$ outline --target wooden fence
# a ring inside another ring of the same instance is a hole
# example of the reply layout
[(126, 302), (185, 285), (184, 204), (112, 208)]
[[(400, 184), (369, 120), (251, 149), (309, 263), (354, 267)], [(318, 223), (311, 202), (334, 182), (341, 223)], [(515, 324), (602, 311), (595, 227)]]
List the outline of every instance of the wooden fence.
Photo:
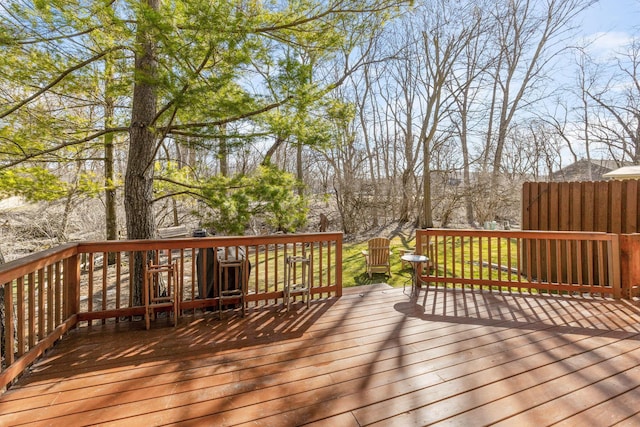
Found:
[(251, 267), (248, 284), (247, 304), (249, 309), (256, 309), (262, 306), (282, 304), (286, 255), (301, 255), (311, 258), (311, 296), (316, 299), (342, 295), (342, 233), (319, 233), (309, 234), (239, 237), (187, 238), (160, 240), (86, 242), (68, 244), (32, 255), (0, 266), (0, 282), (4, 296), (5, 328), (0, 375), (0, 389), (4, 388), (71, 328), (94, 323), (115, 322), (144, 314), (144, 307), (135, 299), (134, 272), (129, 261), (137, 258), (145, 259), (149, 253), (162, 263), (176, 263), (182, 292), (180, 309), (184, 312), (216, 306), (219, 300), (201, 295), (198, 280), (206, 280), (207, 253), (215, 253), (218, 248), (242, 248)]
[(528, 182), (523, 184), (522, 195), (522, 230), (604, 232), (622, 234), (632, 234), (640, 231), (640, 180), (624, 180), (622, 181), (576, 182)]
[[(640, 294), (640, 227), (640, 181), (635, 179), (587, 182), (528, 182), (522, 185), (522, 230), (603, 232), (619, 234), (620, 238), (621, 279), (624, 296), (632, 297)], [(586, 266), (589, 262), (584, 258), (581, 263)], [(598, 269), (597, 263), (591, 267)]]

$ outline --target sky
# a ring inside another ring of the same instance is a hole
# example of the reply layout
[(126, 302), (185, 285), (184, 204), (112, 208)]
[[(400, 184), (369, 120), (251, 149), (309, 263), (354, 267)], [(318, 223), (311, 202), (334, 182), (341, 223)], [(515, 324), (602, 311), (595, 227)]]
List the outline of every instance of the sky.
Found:
[(602, 49), (613, 48), (621, 45), (632, 33), (640, 31), (640, 0), (600, 0), (600, 2), (589, 9), (583, 16), (583, 21), (582, 32), (584, 36), (590, 38), (594, 35), (599, 34), (597, 45)]
[[(613, 64), (615, 56), (621, 57), (615, 53), (627, 51), (623, 47), (628, 46), (630, 39), (635, 35), (640, 35), (640, 0), (601, 0), (581, 16), (582, 25), (579, 37), (593, 42), (587, 50), (592, 59), (600, 63), (606, 63)], [(606, 150), (597, 153), (597, 147), (592, 147), (591, 156), (607, 158)], [(572, 67), (566, 67), (567, 78), (575, 82), (575, 72)], [(565, 165), (570, 161), (570, 157), (566, 151), (561, 157), (567, 156), (567, 160), (562, 160)], [(582, 45), (581, 41), (576, 41), (576, 45)]]

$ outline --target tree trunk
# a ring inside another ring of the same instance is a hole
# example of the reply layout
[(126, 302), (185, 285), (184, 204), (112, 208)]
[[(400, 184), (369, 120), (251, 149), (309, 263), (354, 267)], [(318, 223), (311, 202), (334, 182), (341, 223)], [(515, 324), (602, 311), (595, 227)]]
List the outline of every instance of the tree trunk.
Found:
[(401, 196), (400, 208), (398, 218), (399, 223), (403, 224), (409, 222), (409, 212), (410, 208), (409, 203), (409, 199), (415, 197), (410, 187), (412, 171), (408, 166), (402, 173), (401, 178)]
[(68, 227), (69, 220), (73, 209), (73, 200), (76, 193), (79, 185), (80, 177), (83, 165), (82, 161), (78, 160), (76, 162), (75, 177), (74, 175), (73, 185), (69, 189), (66, 195), (63, 213), (61, 219), (59, 230), (55, 236), (58, 242), (63, 242), (67, 241), (66, 231)]
[(430, 163), (430, 143), (427, 139), (423, 144), (423, 221), (420, 228), (432, 228), (433, 224), (431, 198), (431, 186)]
[[(138, 18), (138, 27), (136, 41), (138, 46), (135, 64), (135, 77), (130, 132), (129, 153), (125, 178), (125, 190), (124, 199), (127, 228), (127, 235), (129, 239), (145, 239), (152, 238), (155, 233), (155, 223), (153, 211), (153, 164), (156, 142), (156, 136), (153, 129), (157, 106), (156, 82), (157, 74), (156, 48), (153, 37), (147, 27), (148, 23), (142, 13)], [(142, 305), (142, 256), (138, 252), (133, 263), (133, 299), (134, 305)], [(153, 10), (159, 10), (159, 0), (145, 0), (148, 7)]]
[(226, 125), (221, 125), (219, 129), (221, 134), (220, 138), (218, 140), (218, 152), (219, 162), (220, 174), (225, 177), (229, 176), (228, 163), (229, 151), (226, 136)]
[[(465, 211), (467, 224), (471, 226), (473, 225), (475, 221), (471, 190), (471, 183), (470, 160), (467, 137), (467, 123), (466, 110), (461, 111), (461, 126), (460, 139), (463, 157), (463, 179), (465, 192), (464, 196), (465, 202)], [(464, 105), (466, 106), (466, 101)]]
[[(115, 174), (114, 167), (114, 137), (113, 133), (107, 133), (104, 137), (104, 168), (105, 202), (105, 214), (106, 240), (118, 240), (116, 205)], [(113, 65), (111, 57), (105, 58), (105, 112), (104, 125), (106, 129), (110, 128), (113, 124), (115, 109), (115, 100), (112, 94), (113, 74)], [(115, 254), (109, 254), (109, 264), (115, 263)]]
[[(370, 95), (371, 83), (369, 72), (370, 65), (366, 65), (363, 70), (365, 90), (359, 103), (359, 119), (361, 123), (361, 128), (369, 165), (369, 172), (371, 184), (373, 187), (373, 193), (372, 202), (373, 208), (371, 212), (372, 222), (371, 227), (379, 227), (379, 215), (378, 206), (380, 202), (381, 196), (379, 188), (379, 178), (376, 174), (377, 167), (380, 163), (375, 161), (377, 157), (371, 149), (372, 142), (370, 139), (367, 122), (367, 109), (365, 104)], [(375, 146), (376, 141), (374, 136), (373, 143)], [(375, 108), (374, 104), (371, 108)]]
[(304, 176), (303, 169), (303, 146), (301, 142), (297, 142), (296, 147), (296, 176), (299, 183), (297, 190), (298, 196), (302, 197), (304, 193), (304, 190), (302, 185)]

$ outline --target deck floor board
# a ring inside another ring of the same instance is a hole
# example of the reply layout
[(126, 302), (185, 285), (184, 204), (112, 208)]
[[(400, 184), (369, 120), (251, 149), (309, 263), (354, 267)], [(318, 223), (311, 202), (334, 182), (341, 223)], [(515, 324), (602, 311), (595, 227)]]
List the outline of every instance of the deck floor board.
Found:
[(375, 286), (346, 289), (342, 298), (312, 302), (310, 310), (297, 303), (289, 314), (280, 307), (250, 312), (243, 318), (230, 312), (220, 321), (215, 313), (183, 317), (175, 329), (167, 319), (159, 318), (148, 332), (141, 321), (78, 328), (68, 335), (0, 398), (0, 425), (265, 425), (364, 426), (481, 425), (500, 423), (507, 425), (578, 425), (598, 419), (598, 425), (640, 422), (636, 403), (640, 397), (640, 311), (632, 302), (584, 298), (555, 297), (436, 288), (422, 290), (418, 300), (411, 300), (401, 289)]

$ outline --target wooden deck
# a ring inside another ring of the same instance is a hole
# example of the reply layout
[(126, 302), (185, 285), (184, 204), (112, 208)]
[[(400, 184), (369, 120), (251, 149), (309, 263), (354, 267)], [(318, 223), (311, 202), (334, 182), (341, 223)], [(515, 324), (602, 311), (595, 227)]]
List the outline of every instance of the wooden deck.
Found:
[(213, 314), (182, 318), (176, 329), (165, 319), (158, 319), (147, 332), (142, 322), (86, 327), (72, 332), (0, 399), (0, 425), (216, 425), (288, 426), (305, 424), (333, 426), (387, 425), (391, 426), (454, 425), (472, 426), (494, 424), (513, 426), (640, 424), (640, 311), (629, 301), (515, 295), (465, 290), (428, 289), (414, 302), (400, 290), (381, 285), (346, 289), (342, 298), (315, 302), (308, 310), (298, 303), (290, 313), (271, 310), (250, 312), (244, 319), (232, 314), (221, 321)]

